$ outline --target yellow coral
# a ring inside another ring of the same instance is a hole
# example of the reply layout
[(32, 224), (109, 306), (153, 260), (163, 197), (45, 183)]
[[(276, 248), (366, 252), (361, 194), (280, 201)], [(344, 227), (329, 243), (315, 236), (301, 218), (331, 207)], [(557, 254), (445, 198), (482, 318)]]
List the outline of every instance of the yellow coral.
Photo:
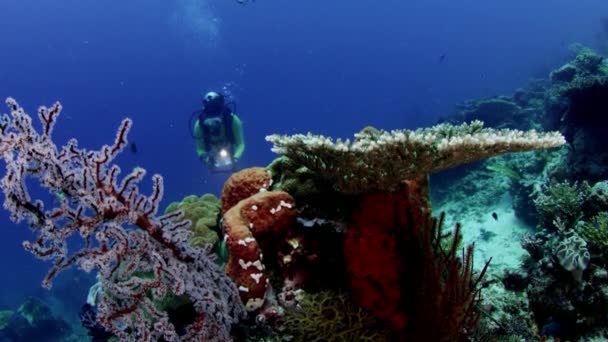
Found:
[(194, 235), (190, 242), (194, 246), (203, 246), (209, 244), (215, 245), (219, 239), (218, 235), (214, 228), (218, 226), (218, 221), (221, 208), (221, 203), (219, 199), (212, 194), (206, 194), (200, 197), (193, 195), (186, 196), (181, 202), (173, 202), (166, 208), (165, 213), (169, 213), (176, 210), (182, 210), (184, 217), (192, 222), (191, 228), (194, 233)]
[(342, 342), (353, 342), (357, 341), (368, 342), (376, 342), (389, 341), (389, 332), (382, 327), (372, 315), (351, 303), (350, 298), (344, 293), (329, 291), (323, 291), (315, 294), (307, 294), (302, 297), (300, 303), (300, 308), (287, 310), (285, 318), (285, 333), (292, 336), (296, 342), (302, 341), (311, 342), (325, 342), (329, 341)]

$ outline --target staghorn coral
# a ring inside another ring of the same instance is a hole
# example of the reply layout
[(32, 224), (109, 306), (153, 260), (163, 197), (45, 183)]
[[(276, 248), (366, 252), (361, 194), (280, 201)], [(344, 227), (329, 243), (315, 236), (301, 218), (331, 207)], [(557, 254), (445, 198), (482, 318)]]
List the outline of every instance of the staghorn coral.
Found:
[(429, 128), (415, 130), (381, 131), (366, 130), (356, 134), (353, 143), (339, 139), (335, 141), (330, 138), (318, 135), (270, 135), (265, 138), (274, 145), (272, 151), (286, 156), (295, 162), (306, 167), (321, 177), (333, 183), (337, 190), (347, 193), (360, 193), (374, 190), (393, 191), (397, 189), (402, 181), (426, 174), (436, 172), (470, 162), (505, 153), (557, 147), (566, 143), (564, 138), (559, 132), (541, 133), (532, 130), (526, 132), (506, 129), (498, 130), (483, 127), (483, 123), (478, 120), (471, 123), (460, 125), (442, 124)]
[(217, 231), (221, 206), (219, 199), (212, 194), (206, 194), (200, 197), (193, 195), (187, 196), (180, 202), (172, 202), (165, 210), (165, 215), (178, 210), (182, 210), (185, 219), (191, 220), (191, 229), (194, 234), (190, 240), (190, 244), (195, 247), (201, 247), (209, 244), (214, 246), (219, 240)]
[(389, 341), (388, 330), (381, 326), (375, 317), (353, 304), (345, 293), (328, 291), (323, 291), (312, 294), (302, 294), (298, 300), (301, 306), (296, 309), (290, 309), (286, 311), (284, 327), (286, 335), (292, 336), (295, 341), (320, 342), (330, 341), (341, 342), (376, 342)]

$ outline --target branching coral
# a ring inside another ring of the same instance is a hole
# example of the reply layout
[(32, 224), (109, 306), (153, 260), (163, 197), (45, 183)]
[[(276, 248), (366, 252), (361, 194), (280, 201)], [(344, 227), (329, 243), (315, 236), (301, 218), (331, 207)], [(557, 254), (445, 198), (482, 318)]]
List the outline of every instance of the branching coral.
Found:
[(580, 183), (576, 182), (571, 185), (565, 181), (560, 183), (555, 183), (545, 187), (534, 200), (534, 204), (539, 214), (540, 224), (546, 228), (555, 226), (559, 230), (572, 228), (580, 218), (582, 214), (582, 207), (591, 190), (588, 184), (585, 182)]
[(355, 135), (355, 141), (333, 140), (327, 137), (310, 134), (306, 135), (298, 134), (292, 136), (278, 135), (270, 135), (265, 139), (274, 144), (272, 151), (284, 155), (334, 184), (337, 190), (348, 193), (359, 193), (374, 190), (392, 191), (397, 189), (404, 180), (435, 172), (503, 153), (557, 147), (565, 143), (563, 136), (558, 132), (540, 133), (535, 131), (499, 130), (484, 128), (482, 122), (475, 121), (470, 124), (458, 125), (442, 124), (429, 128), (415, 130), (383, 131), (365, 130)]
[(597, 215), (593, 217), (590, 221), (585, 223), (579, 228), (580, 234), (590, 245), (595, 247), (604, 257), (608, 257), (608, 212), (602, 212)]

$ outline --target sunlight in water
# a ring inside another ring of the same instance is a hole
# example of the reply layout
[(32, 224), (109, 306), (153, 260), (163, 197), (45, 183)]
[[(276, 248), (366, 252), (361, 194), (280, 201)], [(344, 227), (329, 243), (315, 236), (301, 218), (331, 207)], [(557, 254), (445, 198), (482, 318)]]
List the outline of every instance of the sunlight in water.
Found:
[(194, 44), (209, 48), (215, 47), (218, 43), (220, 36), (220, 20), (215, 16), (213, 7), (208, 0), (179, 0), (175, 2), (176, 6), (169, 19), (169, 23), (171, 28), (182, 37), (187, 44)]

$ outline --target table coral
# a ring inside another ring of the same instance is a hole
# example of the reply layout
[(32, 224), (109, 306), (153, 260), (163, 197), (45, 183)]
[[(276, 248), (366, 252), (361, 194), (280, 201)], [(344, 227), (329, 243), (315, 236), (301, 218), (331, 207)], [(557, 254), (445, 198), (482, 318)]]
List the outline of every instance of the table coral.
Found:
[(332, 139), (324, 136), (310, 134), (306, 135), (298, 134), (290, 136), (274, 134), (265, 138), (273, 144), (273, 152), (284, 155), (301, 165), (306, 167), (322, 178), (333, 183), (337, 190), (347, 193), (363, 193), (376, 190), (391, 191), (397, 190), (403, 181), (504, 153), (558, 147), (566, 143), (564, 138), (559, 132), (540, 133), (533, 130), (523, 131), (505, 129), (497, 130), (483, 127), (483, 123), (478, 120), (471, 123), (460, 125), (442, 124), (429, 128), (415, 130), (375, 131), (368, 129), (356, 134), (354, 142)]

